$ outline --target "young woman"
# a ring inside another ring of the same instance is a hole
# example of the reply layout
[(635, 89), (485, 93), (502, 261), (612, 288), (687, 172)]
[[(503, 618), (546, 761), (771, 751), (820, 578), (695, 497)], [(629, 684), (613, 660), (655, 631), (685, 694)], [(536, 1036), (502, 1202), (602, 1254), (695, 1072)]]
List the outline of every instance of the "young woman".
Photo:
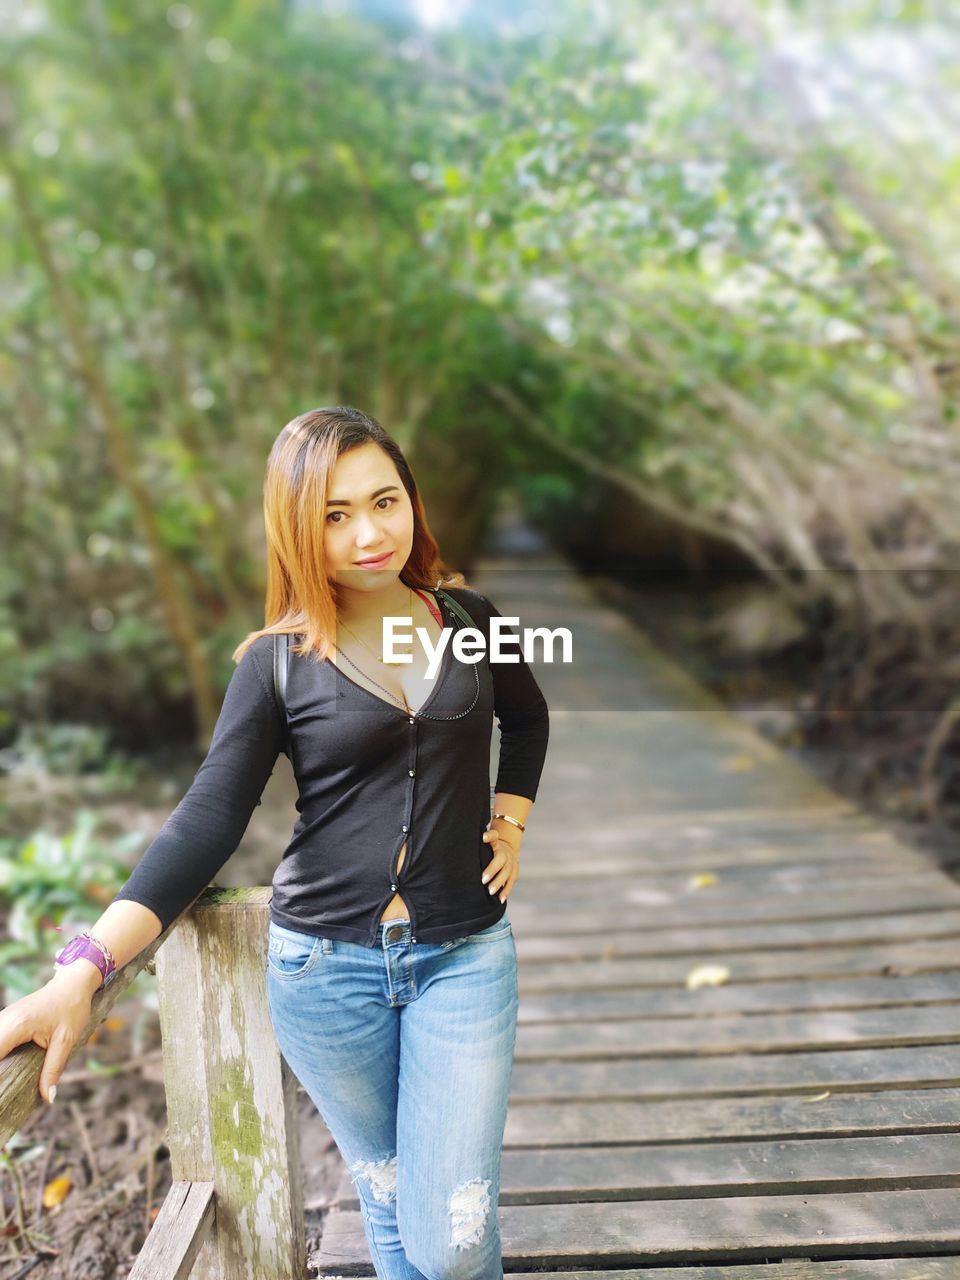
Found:
[[(100, 984), (172, 924), (217, 873), (238, 844), (281, 750), (289, 754), (299, 786), (298, 821), (273, 877), (266, 974), (270, 1016), (280, 1049), (330, 1129), (357, 1185), (365, 1233), (377, 1275), (392, 1280), (450, 1277), (498, 1280), (503, 1276), (497, 1212), (501, 1153), (516, 1032), (518, 966), (506, 901), (518, 879), (520, 845), (544, 764), (548, 737), (547, 703), (526, 663), (491, 661), (491, 618), (502, 616), (487, 598), (444, 575), (413, 476), (400, 448), (371, 417), (339, 405), (307, 412), (282, 428), (268, 459), (264, 488), (268, 560), (266, 626), (242, 642), (209, 750), (189, 789), (95, 926), (59, 953), (55, 976), (44, 988), (0, 1012), (0, 1056), (30, 1038), (48, 1049), (39, 1086), (49, 1101)], [(401, 664), (383, 643), (383, 618), (401, 618), (407, 636), (427, 635), (431, 646), (467, 625), (449, 601), (465, 610), (485, 644), (478, 662), (460, 660), (449, 637), (438, 670), (431, 675), (426, 644), (397, 642), (412, 660)], [(275, 697), (272, 674), (275, 636), (291, 635), (284, 712)], [(493, 715), (501, 725), (500, 758), (491, 815), (489, 771)]]

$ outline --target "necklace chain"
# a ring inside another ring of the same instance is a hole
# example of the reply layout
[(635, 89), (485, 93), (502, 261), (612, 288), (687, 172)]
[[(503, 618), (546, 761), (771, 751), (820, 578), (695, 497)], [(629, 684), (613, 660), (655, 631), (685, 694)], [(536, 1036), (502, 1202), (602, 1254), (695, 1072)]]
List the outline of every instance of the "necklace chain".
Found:
[[(339, 624), (372, 655), (383, 665), (388, 666), (404, 665), (398, 662), (391, 663), (386, 661), (382, 656), (377, 654), (371, 647), (344, 622)], [(412, 619), (413, 594), (408, 585), (408, 594), (410, 601)]]
[[(334, 644), (333, 647), (358, 671), (389, 696), (396, 705), (401, 706), (408, 714), (419, 715), (425, 718), (437, 720), (454, 720), (462, 717), (472, 711), (479, 697), (480, 687), (478, 668), (479, 663), (473, 663), (476, 689), (473, 700), (465, 710), (450, 716), (437, 716), (422, 712), (414, 712), (404, 696), (403, 703), (389, 690), (374, 680), (355, 663), (349, 657), (339, 646)], [(381, 658), (377, 659), (384, 665), (388, 665)], [(375, 656), (369, 646), (363, 645)], [(350, 631), (346, 624), (342, 624), (346, 630)]]

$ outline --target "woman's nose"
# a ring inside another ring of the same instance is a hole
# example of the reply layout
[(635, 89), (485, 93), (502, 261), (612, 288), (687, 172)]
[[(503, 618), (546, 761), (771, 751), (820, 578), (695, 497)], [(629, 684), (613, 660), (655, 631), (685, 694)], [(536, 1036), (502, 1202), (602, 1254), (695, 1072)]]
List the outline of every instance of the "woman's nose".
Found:
[(372, 543), (378, 543), (380, 536), (380, 531), (375, 521), (369, 517), (361, 516), (358, 520), (356, 528), (356, 540), (358, 546), (364, 547)]

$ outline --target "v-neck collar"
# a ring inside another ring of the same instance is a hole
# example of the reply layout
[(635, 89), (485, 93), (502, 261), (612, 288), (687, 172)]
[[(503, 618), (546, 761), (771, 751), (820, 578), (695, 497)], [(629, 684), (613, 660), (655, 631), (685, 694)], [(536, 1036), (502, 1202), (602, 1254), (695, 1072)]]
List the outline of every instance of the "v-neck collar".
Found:
[[(409, 710), (374, 693), (348, 675), (328, 657), (324, 657), (323, 661), (331, 666), (336, 674), (340, 675), (349, 683), (363, 693), (408, 719), (420, 715), (433, 701), (439, 693), (449, 671), (451, 651), (451, 642), (445, 646), (441, 659), (441, 665), (432, 690), (423, 703), (416, 709)], [(457, 630), (457, 623), (443, 601), (433, 590), (429, 592), (434, 598), (444, 620), (444, 625), (448, 625), (448, 619), (452, 621), (453, 626)]]

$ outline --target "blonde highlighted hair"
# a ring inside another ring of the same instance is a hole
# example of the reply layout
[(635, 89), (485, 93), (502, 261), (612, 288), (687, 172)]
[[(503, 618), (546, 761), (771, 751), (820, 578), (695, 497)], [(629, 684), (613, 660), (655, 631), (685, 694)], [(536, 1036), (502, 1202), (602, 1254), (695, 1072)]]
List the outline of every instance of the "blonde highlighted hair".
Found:
[(431, 533), (416, 482), (402, 450), (375, 419), (348, 405), (314, 408), (287, 423), (276, 438), (267, 460), (263, 491), (263, 506), (266, 540), (267, 572), (264, 628), (248, 634), (233, 653), (235, 663), (258, 637), (269, 634), (299, 634), (302, 642), (290, 646), (293, 653), (314, 655), (317, 661), (324, 659), (336, 629), (336, 585), (327, 578), (324, 547), (326, 508), (330, 480), (338, 458), (348, 450), (372, 442), (380, 446), (394, 462), (413, 509), (413, 538), (411, 551), (399, 578), (410, 587), (425, 589), (464, 585), (463, 574), (449, 571), (440, 559), (438, 544)]

